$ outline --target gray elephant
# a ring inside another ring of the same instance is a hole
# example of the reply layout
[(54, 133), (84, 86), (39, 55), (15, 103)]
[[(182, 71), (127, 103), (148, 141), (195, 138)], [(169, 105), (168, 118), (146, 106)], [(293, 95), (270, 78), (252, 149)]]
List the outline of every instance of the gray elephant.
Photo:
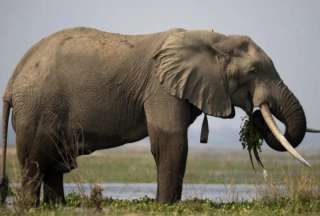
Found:
[[(282, 81), (271, 60), (262, 49), (247, 36), (226, 35), (204, 30), (194, 30), (174, 29), (160, 33), (141, 35), (124, 35), (104, 32), (94, 29), (81, 27), (61, 31), (43, 39), (30, 49), (17, 66), (7, 86), (3, 99), (3, 119), (4, 155), (3, 176), (5, 176), (5, 161), (9, 113), (12, 108), (13, 126), (16, 132), (16, 143), (18, 159), (24, 172), (22, 182), (23, 189), (35, 200), (35, 204), (39, 203), (41, 182), (44, 185), (44, 202), (64, 202), (63, 174), (76, 166), (75, 159), (78, 155), (91, 153), (96, 150), (110, 148), (133, 142), (149, 136), (151, 143), (151, 150), (155, 160), (157, 169), (157, 191), (156, 200), (162, 203), (171, 203), (180, 200), (186, 164), (188, 148), (187, 132), (190, 124), (202, 113), (221, 118), (232, 118), (235, 114), (235, 106), (242, 108), (248, 115), (253, 116), (254, 121), (270, 147), (278, 151), (287, 150), (303, 163), (308, 164), (294, 149), (302, 140), (306, 132), (306, 118), (302, 107), (297, 99)], [(286, 132), (284, 136), (278, 130), (272, 118), (271, 113), (286, 125)], [(253, 113), (253, 107), (261, 108)]]

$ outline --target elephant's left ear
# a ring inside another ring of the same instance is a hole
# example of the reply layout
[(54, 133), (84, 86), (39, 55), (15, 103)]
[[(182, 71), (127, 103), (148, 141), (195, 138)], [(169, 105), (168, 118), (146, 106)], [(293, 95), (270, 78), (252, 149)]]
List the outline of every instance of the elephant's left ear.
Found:
[(228, 59), (226, 55), (213, 47), (207, 38), (214, 35), (212, 32), (194, 32), (182, 32), (174, 33), (167, 38), (160, 49), (154, 56), (157, 62), (156, 74), (161, 84), (170, 94), (179, 98), (187, 100), (205, 113), (217, 117), (228, 118), (234, 116), (234, 109), (227, 91), (226, 80), (224, 72)]

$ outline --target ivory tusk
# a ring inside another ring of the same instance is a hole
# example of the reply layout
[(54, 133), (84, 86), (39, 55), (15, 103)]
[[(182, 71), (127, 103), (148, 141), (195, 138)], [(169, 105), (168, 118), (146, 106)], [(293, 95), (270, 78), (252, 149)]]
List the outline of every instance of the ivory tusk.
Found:
[(308, 128), (307, 127), (306, 132), (313, 133), (320, 133), (320, 130), (318, 129)]
[(283, 135), (277, 126), (273, 118), (270, 110), (268, 105), (267, 104), (263, 104), (260, 106), (262, 115), (265, 121), (272, 133), (284, 148), (295, 158), (305, 165), (309, 167), (311, 167), (311, 165), (294, 149), (288, 141)]

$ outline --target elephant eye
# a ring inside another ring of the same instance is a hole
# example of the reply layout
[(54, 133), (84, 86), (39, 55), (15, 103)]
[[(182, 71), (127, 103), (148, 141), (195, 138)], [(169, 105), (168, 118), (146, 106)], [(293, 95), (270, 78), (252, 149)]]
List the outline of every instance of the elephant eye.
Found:
[(247, 75), (252, 75), (256, 73), (256, 69), (255, 68), (251, 68), (247, 71)]

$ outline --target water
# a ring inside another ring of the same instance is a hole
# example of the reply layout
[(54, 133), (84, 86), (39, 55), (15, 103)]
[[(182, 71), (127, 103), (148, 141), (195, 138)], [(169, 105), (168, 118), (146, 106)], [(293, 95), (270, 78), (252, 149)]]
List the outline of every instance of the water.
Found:
[[(252, 185), (241, 184), (235, 185), (213, 184), (184, 184), (182, 196), (183, 200), (196, 198), (201, 199), (208, 199), (217, 202), (228, 202), (251, 201), (259, 197), (259, 187)], [(103, 196), (108, 197), (115, 199), (127, 199), (129, 200), (142, 198), (146, 196), (150, 198), (155, 198), (156, 192), (156, 184), (152, 183), (140, 183), (142, 184), (130, 183), (127, 184), (123, 183), (105, 183), (101, 184), (97, 184), (103, 189)], [(65, 184), (64, 187), (66, 193), (75, 192), (79, 192), (80, 189), (87, 194), (91, 194), (90, 193), (92, 186), (91, 184)]]

